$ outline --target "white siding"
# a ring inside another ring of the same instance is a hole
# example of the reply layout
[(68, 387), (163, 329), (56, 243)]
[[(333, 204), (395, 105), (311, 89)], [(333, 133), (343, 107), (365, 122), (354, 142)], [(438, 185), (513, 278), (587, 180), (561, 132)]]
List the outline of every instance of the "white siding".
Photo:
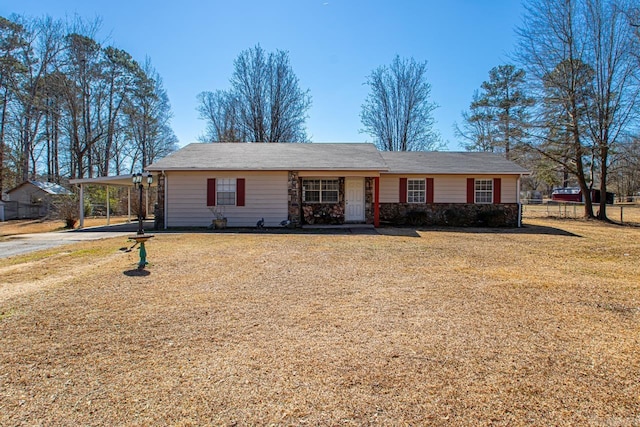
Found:
[(501, 203), (517, 203), (517, 176), (499, 176), (502, 178), (501, 185)]
[(434, 177), (434, 203), (466, 203), (467, 199), (466, 191), (467, 177), (458, 175), (446, 176), (443, 175)]
[(226, 172), (175, 172), (167, 171), (167, 223), (168, 227), (193, 226), (209, 226), (214, 216), (210, 209), (206, 206), (207, 196), (207, 179), (214, 178), (245, 178), (245, 206), (221, 206), (230, 227), (255, 226), (260, 217), (265, 219), (265, 226), (276, 226), (288, 217), (288, 175), (287, 171), (265, 172), (231, 171)]
[(381, 203), (399, 203), (399, 182), (400, 176), (392, 175), (381, 175), (380, 180), (380, 190), (379, 195)]
[(467, 198), (466, 192), (467, 178), (480, 178), (484, 179), (493, 178), (501, 178), (501, 203), (517, 203), (517, 182), (518, 176), (510, 175), (487, 176), (457, 175), (435, 175), (431, 176), (417, 175), (397, 175), (383, 174), (380, 178), (380, 203), (399, 203), (399, 181), (401, 177), (406, 178), (421, 178), (430, 177), (434, 178), (434, 203), (466, 203)]

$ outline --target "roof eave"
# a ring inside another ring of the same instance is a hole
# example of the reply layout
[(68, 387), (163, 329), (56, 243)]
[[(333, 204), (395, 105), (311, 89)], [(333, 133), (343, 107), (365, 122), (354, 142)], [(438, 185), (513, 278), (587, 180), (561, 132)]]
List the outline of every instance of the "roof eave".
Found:
[(196, 168), (174, 167), (161, 167), (147, 167), (146, 171), (183, 171), (187, 172), (210, 171), (283, 171), (366, 171), (387, 172), (388, 168), (375, 167), (365, 168), (360, 167), (360, 168), (349, 167), (345, 168), (327, 167), (294, 167), (272, 168), (249, 168), (245, 167), (239, 168)]
[(457, 171), (453, 172), (449, 171), (427, 171), (405, 170), (393, 170), (385, 172), (389, 174), (406, 175), (416, 174), (429, 175), (530, 175), (532, 172), (524, 171), (525, 172), (517, 171), (511, 171), (507, 172), (503, 171)]

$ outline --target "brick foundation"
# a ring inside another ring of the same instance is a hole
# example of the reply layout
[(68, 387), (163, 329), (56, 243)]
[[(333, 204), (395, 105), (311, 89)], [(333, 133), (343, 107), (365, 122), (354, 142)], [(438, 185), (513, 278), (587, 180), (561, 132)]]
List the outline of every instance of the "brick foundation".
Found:
[(396, 203), (380, 203), (380, 219), (382, 224), (418, 226), (427, 226), (431, 225), (442, 226), (471, 227), (518, 227), (519, 208), (517, 204), (418, 204)]
[[(339, 184), (339, 198), (337, 203), (309, 203), (301, 202), (303, 220), (302, 224), (343, 224), (345, 221), (345, 178), (343, 177), (338, 178)], [(301, 183), (298, 184), (301, 188)]]

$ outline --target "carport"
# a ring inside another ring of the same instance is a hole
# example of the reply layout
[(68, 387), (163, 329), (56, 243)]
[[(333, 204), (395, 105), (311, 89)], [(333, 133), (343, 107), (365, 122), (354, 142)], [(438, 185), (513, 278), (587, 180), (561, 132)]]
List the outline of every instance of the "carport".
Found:
[[(131, 222), (131, 190), (134, 186), (132, 179), (134, 175), (131, 174), (127, 175), (109, 176), (103, 177), (87, 178), (69, 179), (70, 184), (74, 184), (79, 186), (79, 228), (84, 228), (84, 185), (101, 185), (106, 187), (106, 215), (107, 225), (110, 225), (110, 211), (109, 190), (110, 186), (127, 187), (127, 202), (128, 221)], [(146, 212), (149, 212), (148, 208), (149, 204), (149, 195), (146, 191), (145, 200), (145, 204)], [(149, 187), (157, 187), (157, 178)], [(145, 188), (149, 185), (145, 183)]]

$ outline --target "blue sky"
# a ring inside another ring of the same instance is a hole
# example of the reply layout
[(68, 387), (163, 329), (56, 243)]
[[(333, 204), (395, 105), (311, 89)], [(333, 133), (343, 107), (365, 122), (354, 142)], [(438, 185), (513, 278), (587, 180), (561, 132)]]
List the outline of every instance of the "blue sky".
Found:
[(181, 146), (194, 141), (204, 131), (205, 123), (198, 119), (196, 95), (201, 92), (228, 88), (234, 60), (240, 52), (259, 43), (267, 51), (286, 50), (301, 87), (310, 89), (313, 102), (307, 122), (308, 132), (313, 142), (371, 142), (370, 136), (360, 133), (360, 109), (367, 95), (366, 77), (375, 67), (390, 63), (396, 54), (428, 62), (427, 78), (432, 87), (432, 100), (440, 106), (434, 113), (436, 125), (451, 151), (461, 149), (453, 130), (454, 121), (460, 122), (460, 113), (468, 107), (474, 90), (478, 89), (492, 67), (509, 62), (509, 55), (515, 44), (514, 28), (520, 23), (523, 8), (518, 0), (417, 0), (413, 1), (351, 0), (218, 0), (202, 1), (188, 0), (165, 2), (138, 0), (89, 1), (85, 0), (25, 0), (0, 3), (0, 15), (7, 17), (13, 13), (34, 17), (48, 15), (57, 18), (78, 15), (88, 20), (102, 17), (102, 31), (98, 41), (126, 50), (142, 63), (147, 55), (162, 77), (170, 99), (174, 116), (172, 124)]

